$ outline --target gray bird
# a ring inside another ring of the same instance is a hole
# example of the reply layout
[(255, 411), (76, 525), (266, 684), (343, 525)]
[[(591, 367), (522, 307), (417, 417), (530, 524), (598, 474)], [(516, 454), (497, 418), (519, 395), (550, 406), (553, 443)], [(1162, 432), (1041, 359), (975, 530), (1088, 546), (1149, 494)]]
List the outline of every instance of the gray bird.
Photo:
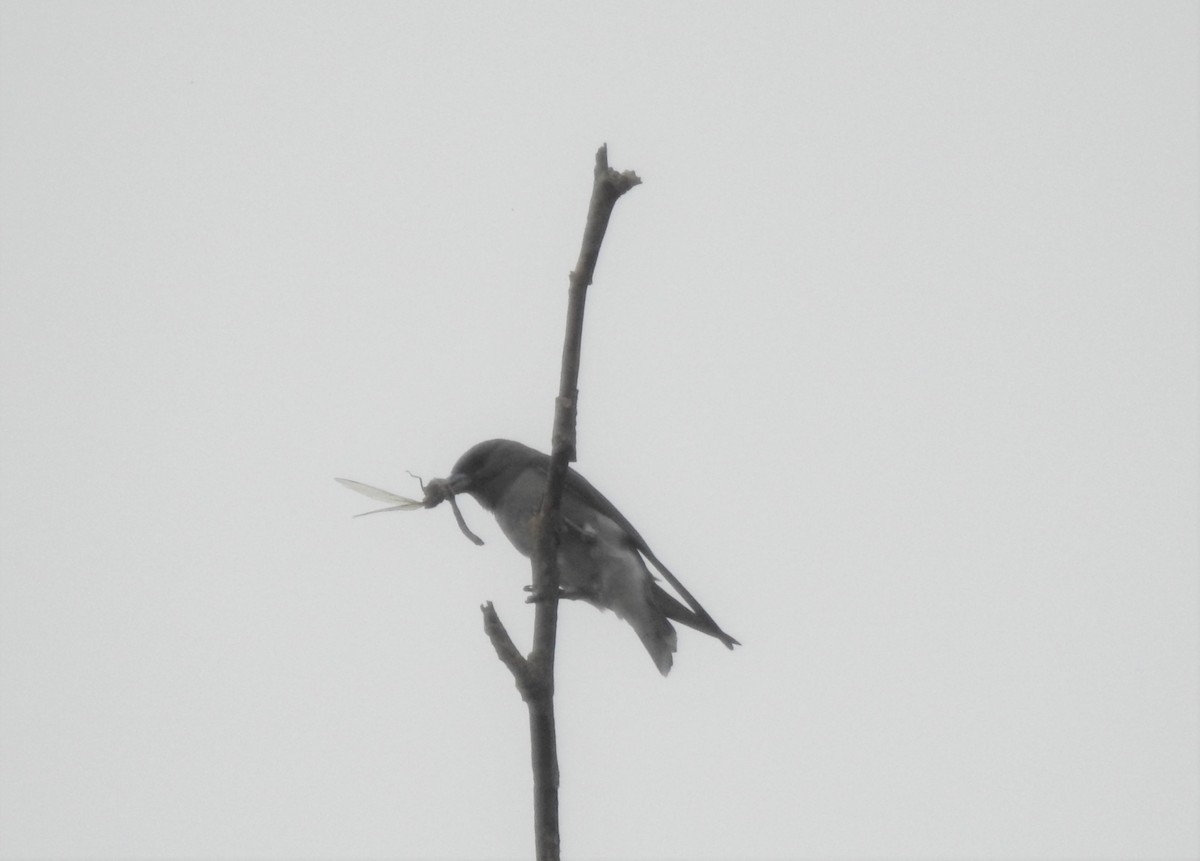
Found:
[[(560, 585), (563, 597), (582, 599), (601, 609), (610, 609), (631, 625), (664, 677), (671, 669), (677, 638), (671, 619), (714, 637), (731, 649), (740, 643), (723, 631), (655, 555), (635, 528), (602, 494), (572, 468), (567, 471), (561, 510), (564, 524), (558, 555)], [(476, 444), (458, 460), (446, 482), (454, 493), (466, 492), (495, 516), (504, 534), (519, 552), (528, 557), (532, 554), (535, 540), (530, 522), (540, 508), (548, 476), (550, 457), (516, 441), (497, 439)], [(659, 586), (643, 561), (647, 559), (691, 606), (686, 606)]]

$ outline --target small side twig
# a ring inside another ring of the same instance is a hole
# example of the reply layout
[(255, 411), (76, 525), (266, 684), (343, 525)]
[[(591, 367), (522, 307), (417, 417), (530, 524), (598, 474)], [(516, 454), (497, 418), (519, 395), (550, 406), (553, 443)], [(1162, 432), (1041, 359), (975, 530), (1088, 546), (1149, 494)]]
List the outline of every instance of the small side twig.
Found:
[(496, 612), (493, 603), (489, 601), (481, 606), (485, 631), (499, 658), (511, 672), (524, 699), (526, 699), (529, 687), (528, 682), (527, 662), (515, 645)]

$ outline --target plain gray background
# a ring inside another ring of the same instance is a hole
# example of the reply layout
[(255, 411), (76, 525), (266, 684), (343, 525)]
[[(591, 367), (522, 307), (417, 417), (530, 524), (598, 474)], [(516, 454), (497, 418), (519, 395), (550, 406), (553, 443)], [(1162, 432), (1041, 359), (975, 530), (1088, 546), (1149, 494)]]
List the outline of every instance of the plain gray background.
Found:
[(564, 846), (568, 858), (1186, 858), (1198, 854), (1197, 9), (1195, 3), (619, 4), (37, 4), (0, 5), (0, 854), (2, 858), (516, 858), (531, 851), (526, 711), (482, 632), (478, 604), (492, 599), (520, 645), (529, 645), (528, 567), (472, 501), (463, 512), (486, 546), (468, 544), (447, 509), (350, 519), (372, 505), (333, 483), (338, 474), (417, 496), (406, 468), (432, 478), (476, 441), (500, 435), (547, 447), (570, 269), (576, 258), (597, 146), (646, 181), (619, 203), (588, 303), (577, 464), (628, 516), (743, 649), (684, 631), (674, 673), (663, 680), (626, 626), (583, 605), (563, 608), (558, 695)]

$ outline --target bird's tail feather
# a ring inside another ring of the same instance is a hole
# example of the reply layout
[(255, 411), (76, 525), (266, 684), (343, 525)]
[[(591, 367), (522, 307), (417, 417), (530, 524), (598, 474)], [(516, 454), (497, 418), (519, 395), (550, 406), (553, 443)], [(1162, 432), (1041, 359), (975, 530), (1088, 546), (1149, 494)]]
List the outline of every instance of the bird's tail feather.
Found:
[(735, 645), (742, 645), (738, 641), (723, 631), (709, 618), (701, 617), (655, 583), (652, 587), (653, 604), (668, 618), (720, 640), (726, 647), (732, 650)]
[(673, 655), (677, 649), (677, 634), (667, 617), (653, 600), (648, 600), (644, 592), (638, 597), (620, 593), (609, 596), (608, 607), (631, 625), (662, 675), (667, 676), (673, 664)]
[(639, 620), (650, 624), (635, 624), (634, 628), (662, 676), (667, 676), (673, 664), (673, 654), (677, 649), (677, 636), (673, 627), (665, 617), (655, 613), (653, 619)]

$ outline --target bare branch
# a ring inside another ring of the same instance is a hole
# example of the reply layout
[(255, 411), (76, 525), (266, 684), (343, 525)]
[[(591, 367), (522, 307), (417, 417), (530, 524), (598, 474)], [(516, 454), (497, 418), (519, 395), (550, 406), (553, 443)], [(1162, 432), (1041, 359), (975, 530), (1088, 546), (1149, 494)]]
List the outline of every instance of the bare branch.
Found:
[(558, 861), (560, 850), (558, 811), (559, 773), (557, 759), (553, 699), (558, 597), (557, 553), (561, 528), (561, 502), (568, 464), (576, 459), (576, 422), (583, 321), (587, 288), (591, 283), (608, 222), (617, 199), (641, 180), (631, 171), (619, 173), (609, 168), (606, 144), (597, 151), (592, 195), (577, 265), (570, 275), (567, 323), (563, 349), (559, 393), (556, 399), (550, 467), (545, 494), (535, 528), (536, 538), (533, 559), (533, 592), (540, 597), (535, 615), (533, 649), (526, 664), (530, 683), (525, 692), (530, 713), (531, 749), (534, 772), (536, 858), (540, 861)]

